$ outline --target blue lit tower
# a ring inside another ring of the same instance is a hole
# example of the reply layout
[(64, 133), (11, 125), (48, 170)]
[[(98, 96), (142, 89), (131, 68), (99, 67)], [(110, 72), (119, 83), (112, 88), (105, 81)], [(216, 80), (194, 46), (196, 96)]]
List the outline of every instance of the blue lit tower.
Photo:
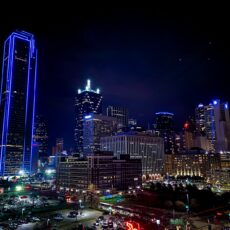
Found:
[(37, 58), (37, 50), (36, 50), (34, 37), (32, 34), (22, 31), (15, 31), (6, 40), (4, 44), (4, 48), (1, 85), (0, 94), (0, 175), (8, 176), (17, 174), (23, 171), (30, 174), (33, 170), (32, 161), (33, 163), (33, 128), (34, 124), (35, 102), (36, 80)]
[(79, 153), (83, 153), (83, 120), (84, 116), (90, 113), (101, 114), (102, 112), (102, 96), (99, 89), (93, 90), (91, 88), (91, 81), (87, 79), (87, 84), (84, 90), (79, 89), (75, 97), (75, 130), (74, 134), (75, 138), (76, 151)]
[(213, 102), (206, 106), (205, 107), (204, 116), (205, 114), (205, 129), (207, 137), (207, 138), (211, 143), (216, 152), (226, 151), (230, 151), (230, 119), (229, 115), (228, 102), (223, 103), (219, 100), (213, 100)]

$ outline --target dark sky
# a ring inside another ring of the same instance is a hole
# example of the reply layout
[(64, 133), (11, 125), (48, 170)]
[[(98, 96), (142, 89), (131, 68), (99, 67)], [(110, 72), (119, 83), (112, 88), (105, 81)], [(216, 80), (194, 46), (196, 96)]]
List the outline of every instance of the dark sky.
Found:
[(37, 113), (43, 114), (48, 122), (50, 145), (54, 144), (56, 137), (64, 137), (67, 148), (73, 145), (74, 115), (74, 96), (77, 89), (84, 87), (87, 78), (92, 79), (92, 87), (99, 87), (104, 97), (103, 101), (104, 105), (119, 105), (128, 107), (131, 117), (135, 118), (141, 123), (146, 125), (154, 123), (154, 113), (160, 111), (174, 112), (177, 130), (182, 126), (189, 114), (193, 115), (195, 106), (201, 102), (208, 103), (213, 99), (218, 98), (230, 101), (229, 78), (230, 74), (229, 67), (229, 18), (226, 6), (209, 5), (202, 6), (175, 6), (146, 8), (81, 8), (72, 6), (53, 9), (42, 8), (35, 12), (16, 8), (18, 13), (10, 15), (1, 14), (0, 35), (0, 49), (2, 54), (4, 40), (10, 32), (16, 29), (22, 29), (35, 34), (39, 53), (38, 89), (37, 98)]

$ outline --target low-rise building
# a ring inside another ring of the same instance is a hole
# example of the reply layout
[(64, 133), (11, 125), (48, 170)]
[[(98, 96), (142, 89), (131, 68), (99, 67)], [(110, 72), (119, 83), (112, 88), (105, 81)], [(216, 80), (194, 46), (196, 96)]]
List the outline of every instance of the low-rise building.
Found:
[(129, 156), (123, 156), (119, 159), (113, 156), (113, 152), (95, 152), (95, 153), (85, 158), (73, 157), (74, 156), (64, 158), (59, 161), (57, 169), (57, 188), (82, 189), (86, 190), (90, 187), (97, 189), (111, 189), (124, 190), (131, 186), (140, 186), (142, 182), (142, 165), (140, 159), (130, 159)]
[(216, 153), (205, 153), (207, 152), (201, 149), (193, 149), (187, 151), (176, 154), (170, 155), (166, 155), (165, 160), (165, 173), (169, 175), (178, 176), (199, 176), (204, 177), (206, 178), (209, 173), (220, 169), (221, 168), (220, 161), (220, 154)]

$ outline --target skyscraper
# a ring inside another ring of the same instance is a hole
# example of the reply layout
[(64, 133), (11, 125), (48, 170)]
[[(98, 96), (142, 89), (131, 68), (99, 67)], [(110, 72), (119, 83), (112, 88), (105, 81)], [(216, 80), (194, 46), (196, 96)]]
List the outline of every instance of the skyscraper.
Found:
[(113, 106), (108, 106), (107, 109), (107, 116), (116, 118), (118, 122), (118, 127), (120, 128), (129, 126), (128, 125), (128, 111), (127, 109), (123, 107)]
[(35, 122), (34, 137), (34, 141), (37, 143), (38, 147), (38, 151), (39, 157), (43, 157), (47, 156), (48, 152), (48, 135), (47, 124), (43, 116), (41, 115), (36, 115)]
[(117, 122), (116, 118), (106, 116), (102, 115), (99, 115), (91, 113), (91, 114), (84, 116), (83, 129), (83, 141), (84, 153), (86, 156), (100, 150), (100, 141), (101, 137), (107, 136), (111, 136), (115, 134), (117, 130)]
[(196, 130), (198, 134), (204, 136), (205, 134), (205, 114), (204, 116), (205, 106), (203, 104), (199, 104), (195, 110), (195, 114), (196, 126)]
[(33, 130), (34, 124), (35, 102), (36, 80), (37, 56), (37, 51), (35, 44), (34, 36), (32, 34), (22, 31), (12, 33), (6, 40), (4, 44), (4, 49), (2, 71), (2, 76), (0, 94), (0, 171), (0, 175), (13, 175), (18, 174), (21, 169), (29, 173), (33, 171), (32, 167), (33, 157), (32, 151), (33, 141)]
[(207, 138), (210, 142), (213, 148), (209, 150), (214, 150), (218, 152), (230, 150), (230, 119), (229, 114), (228, 103), (227, 102), (223, 103), (222, 104), (220, 100), (213, 100), (213, 102), (208, 105), (204, 106), (201, 103), (196, 109), (196, 115), (199, 119), (196, 120), (196, 123), (198, 130), (202, 127), (202, 129)]
[(99, 89), (93, 90), (91, 88), (91, 81), (87, 79), (87, 84), (84, 90), (79, 89), (78, 92), (75, 97), (75, 131), (74, 133), (75, 137), (76, 151), (79, 153), (83, 153), (83, 120), (84, 116), (90, 113), (101, 114), (102, 112), (102, 96)]
[(166, 154), (170, 154), (174, 153), (174, 146), (175, 142), (173, 122), (173, 118), (174, 114), (173, 113), (165, 112), (159, 112), (155, 114), (156, 116), (156, 131), (160, 137), (164, 138), (164, 149)]

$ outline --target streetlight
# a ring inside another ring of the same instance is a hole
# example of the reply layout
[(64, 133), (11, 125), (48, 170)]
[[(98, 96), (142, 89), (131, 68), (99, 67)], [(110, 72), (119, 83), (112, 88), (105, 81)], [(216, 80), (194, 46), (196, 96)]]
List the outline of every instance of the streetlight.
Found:
[(112, 209), (111, 205), (108, 209), (109, 209), (109, 213), (111, 216)]
[(18, 174), (21, 176), (24, 176), (25, 175), (25, 171), (23, 170), (19, 170)]
[(187, 200), (187, 205), (186, 206), (187, 212), (189, 215), (189, 194), (188, 193), (186, 194)]
[(79, 200), (80, 208), (81, 208), (82, 199), (81, 201), (81, 199)]
[(23, 217), (23, 213), (25, 210), (25, 208), (22, 208), (22, 219)]
[(156, 220), (157, 228), (158, 229), (159, 229), (160, 221), (160, 219), (158, 219)]
[(21, 185), (17, 185), (15, 188), (17, 192), (18, 192), (22, 191), (23, 187)]

